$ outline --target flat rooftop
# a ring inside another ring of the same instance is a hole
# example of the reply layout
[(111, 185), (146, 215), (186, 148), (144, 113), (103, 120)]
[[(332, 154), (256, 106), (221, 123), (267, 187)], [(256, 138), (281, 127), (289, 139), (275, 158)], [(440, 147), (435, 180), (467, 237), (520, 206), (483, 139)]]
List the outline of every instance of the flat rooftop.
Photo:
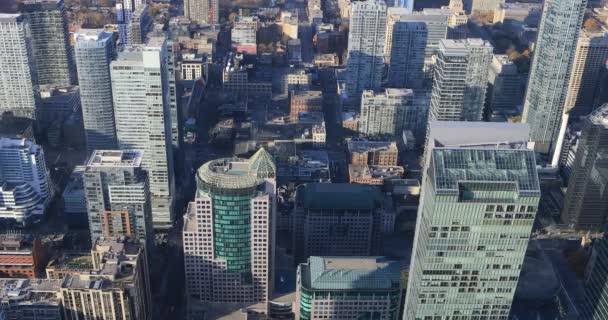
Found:
[(95, 150), (87, 162), (87, 166), (92, 167), (140, 167), (143, 155), (143, 151), (137, 150)]
[(371, 210), (378, 206), (381, 201), (381, 194), (379, 189), (373, 186), (361, 184), (333, 183), (332, 184), (320, 183), (309, 183), (301, 186), (297, 189), (296, 200), (300, 205), (306, 209), (317, 210), (331, 210), (352, 209)]
[(498, 147), (523, 149), (521, 148), (527, 148), (527, 144), (529, 140), (529, 134), (530, 130), (528, 124), (519, 123), (497, 122), (476, 122), (454, 121), (432, 121), (429, 126), (430, 133), (428, 140), (432, 147), (489, 147), (494, 148)]
[(347, 143), (349, 152), (355, 152), (359, 153), (364, 152), (389, 151), (388, 150), (397, 152), (397, 147), (396, 142), (392, 141), (361, 141), (349, 140)]
[(601, 126), (608, 129), (608, 104), (605, 104), (593, 111), (589, 117), (589, 121), (593, 124), (599, 126)]

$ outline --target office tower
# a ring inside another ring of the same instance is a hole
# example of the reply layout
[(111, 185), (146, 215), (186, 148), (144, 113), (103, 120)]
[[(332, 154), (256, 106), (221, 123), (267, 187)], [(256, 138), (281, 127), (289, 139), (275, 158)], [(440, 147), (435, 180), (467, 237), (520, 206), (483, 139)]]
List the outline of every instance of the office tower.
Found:
[(264, 149), (259, 149), (250, 159), (227, 158), (210, 161), (199, 168), (196, 175), (197, 185), (197, 193), (194, 201), (189, 204), (184, 224), (183, 234), (187, 290), (189, 298), (196, 301), (217, 302), (225, 303), (229, 302), (241, 304), (267, 302), (272, 291), (275, 210), (276, 168), (272, 158)]
[(351, 3), (350, 25), (350, 29), (348, 37), (348, 54), (346, 72), (346, 89), (350, 97), (358, 101), (361, 97), (362, 91), (368, 89), (377, 89), (381, 86), (383, 66), (383, 48), (385, 39), (386, 17), (387, 8), (384, 1), (376, 0), (365, 0)]
[(408, 282), (404, 315), (403, 319), (450, 319), (455, 316), (468, 318), (507, 320), (509, 314), (540, 198), (540, 189), (534, 151), (528, 148), (529, 130), (525, 124), (473, 122), (447, 122), (435, 121), (431, 123), (423, 174), (423, 183)]
[(405, 8), (409, 10), (409, 12), (413, 12), (414, 10), (414, 0), (395, 0), (394, 7), (398, 7)]
[(309, 258), (307, 262), (299, 265), (297, 271), (295, 311), (301, 320), (320, 319), (334, 319), (338, 320), (357, 319), (372, 319), (397, 320), (401, 303), (401, 275), (400, 264), (395, 261), (390, 261), (382, 257), (321, 257), (315, 256)]
[(322, 91), (304, 91), (294, 92), (296, 91), (290, 93), (290, 117), (291, 121), (296, 122), (298, 121), (298, 116), (302, 113), (312, 113), (310, 112), (320, 113), (324, 110), (322, 109), (323, 103), (323, 95)]
[(434, 69), (433, 83), (429, 121), (437, 120), (446, 121), (478, 121), (482, 119), (488, 81), (488, 70), (493, 57), (492, 52), (493, 48), (489, 42), (479, 39), (467, 39), (465, 40), (442, 40), (437, 51)]
[(578, 230), (601, 230), (605, 223), (608, 206), (608, 195), (606, 188), (608, 184), (608, 177), (604, 169), (608, 164), (607, 160), (608, 154), (608, 105), (606, 104), (593, 112), (585, 121), (578, 144), (571, 177), (570, 177), (562, 214), (562, 221)]
[(147, 33), (150, 28), (153, 21), (149, 14), (147, 4), (143, 4), (137, 9), (133, 13), (128, 23), (127, 30), (127, 38), (129, 44), (141, 44), (145, 43)]
[(370, 90), (363, 90), (361, 104), (361, 117), (359, 131), (370, 136), (390, 135), (398, 137), (402, 135), (407, 109), (412, 107), (413, 103), (414, 94), (411, 89), (394, 89), (390, 88), (380, 92), (376, 93)]
[(35, 279), (30, 280), (18, 279), (0, 279), (0, 319), (5, 320), (58, 320), (62, 319), (62, 307), (61, 300), (58, 294), (63, 280), (57, 280)]
[(201, 24), (207, 24), (214, 25), (219, 23), (219, 0), (184, 0), (184, 15), (189, 18), (194, 22)]
[(82, 113), (85, 132), (85, 138), (88, 152), (98, 149), (113, 149), (117, 147), (112, 96), (110, 72), (110, 63), (115, 56), (116, 44), (116, 34), (101, 30), (91, 29), (81, 31), (75, 34), (75, 55), (78, 73)]
[(144, 4), (144, 0), (117, 0), (115, 5), (116, 15), (116, 22), (118, 26), (118, 31), (121, 42), (123, 45), (128, 43), (128, 25), (134, 12), (140, 8)]
[(540, 26), (530, 71), (524, 105), (522, 121), (530, 125), (531, 133), (531, 140), (535, 142), (535, 150), (548, 155), (552, 149), (557, 148), (558, 134), (563, 123), (562, 118), (570, 73), (574, 58), (576, 45), (586, 5), (587, 0), (551, 0), (545, 2)]
[(142, 159), (146, 156), (139, 150), (96, 150), (91, 155), (86, 165), (83, 178), (91, 239), (93, 243), (98, 239), (104, 237), (117, 237), (126, 236), (139, 241), (149, 248), (153, 245), (152, 215), (151, 210), (149, 189), (146, 172), (142, 168)]
[(428, 32), (426, 23), (420, 22), (397, 21), (392, 27), (392, 31), (389, 66), (388, 76), (389, 86), (397, 88), (418, 88), (423, 86), (424, 76), (425, 48), (426, 50)]
[(451, 12), (440, 9), (423, 9), (423, 11), (411, 12), (403, 8), (389, 8), (387, 13), (386, 30), (384, 49), (385, 56), (390, 62), (390, 58), (393, 42), (392, 38), (394, 25), (398, 22), (421, 22), (426, 25), (427, 33), (426, 46), (424, 52), (425, 59), (428, 60), (433, 56), (439, 45), (439, 41), (448, 37), (448, 22)]
[(595, 240), (592, 246), (592, 253), (588, 263), (585, 278), (585, 291), (584, 302), (580, 308), (581, 312), (580, 320), (599, 320), (608, 318), (608, 307), (607, 296), (608, 292), (606, 289), (608, 285), (608, 238), (603, 238)]
[(151, 197), (154, 228), (162, 228), (167, 227), (173, 222), (172, 211), (172, 197), (174, 192), (173, 177), (173, 156), (171, 140), (171, 117), (169, 101), (168, 78), (166, 62), (166, 43), (164, 38), (152, 37), (146, 45), (127, 45), (110, 65), (118, 147), (123, 150), (134, 149), (143, 151), (142, 168), (147, 172)]
[(380, 234), (382, 230), (382, 221), (385, 211), (389, 209), (382, 196), (379, 189), (373, 186), (358, 184), (339, 184), (309, 183), (298, 187), (296, 194), (296, 206), (293, 221), (293, 251), (296, 262), (303, 262), (309, 257), (314, 255), (335, 256), (365, 256), (378, 254), (380, 243)]
[(68, 28), (68, 23), (63, 0), (26, 0), (21, 6), (21, 11), (28, 19), (30, 25), (33, 54), (36, 61), (36, 68), (38, 84), (43, 85), (52, 85), (67, 86), (76, 83), (76, 73)]
[(509, 59), (507, 55), (494, 55), (489, 69), (487, 94), (486, 101), (486, 107), (488, 112), (497, 111), (512, 111), (516, 110), (517, 106), (521, 105), (523, 98), (523, 90), (520, 76), (516, 65)]
[(35, 119), (35, 111), (40, 101), (39, 93), (36, 86), (37, 82), (36, 65), (33, 53), (30, 25), (25, 15), (19, 14), (8, 14), (0, 13), (0, 73), (3, 75), (0, 79), (0, 118), (7, 114), (11, 114), (15, 116)]
[(62, 283), (59, 293), (63, 307), (63, 319), (68, 320), (93, 319), (122, 320), (146, 320), (152, 317), (151, 287), (148, 266), (148, 258), (144, 246), (125, 238), (102, 238), (95, 242), (91, 251), (92, 270), (85, 272), (66, 275)]
[(42, 218), (46, 207), (52, 196), (52, 189), (48, 172), (47, 172), (42, 148), (27, 139), (18, 139), (0, 138), (0, 218), (12, 219), (24, 224)]
[(565, 108), (571, 115), (584, 116), (590, 114), (593, 108), (594, 93), (597, 85), (600, 79), (600, 72), (605, 63), (608, 59), (608, 30), (604, 29), (599, 32), (594, 32), (583, 29), (580, 33), (576, 48), (570, 79), (567, 89)]
[(45, 253), (41, 240), (31, 235), (22, 234), (17, 232), (2, 232), (0, 235), (0, 278), (26, 278), (33, 279), (41, 276), (44, 271), (45, 265)]

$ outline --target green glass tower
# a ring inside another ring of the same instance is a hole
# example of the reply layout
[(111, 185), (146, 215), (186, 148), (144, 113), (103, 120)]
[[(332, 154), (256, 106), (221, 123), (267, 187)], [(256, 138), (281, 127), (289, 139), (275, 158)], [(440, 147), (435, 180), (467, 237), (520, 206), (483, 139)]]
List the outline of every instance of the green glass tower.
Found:
[[(507, 320), (530, 236), (540, 197), (540, 190), (534, 153), (522, 139), (527, 133), (525, 126), (504, 124), (432, 122), (425, 168), (404, 312), (404, 320), (492, 319)], [(471, 126), (468, 130), (462, 126)]]
[(254, 303), (267, 301), (271, 285), (272, 245), (274, 237), (274, 222), (275, 174), (276, 170), (272, 158), (263, 148), (249, 159), (225, 158), (211, 161), (200, 167), (197, 173), (197, 192), (195, 201), (190, 204), (184, 227), (184, 243), (186, 278), (190, 298), (201, 301), (226, 303)]

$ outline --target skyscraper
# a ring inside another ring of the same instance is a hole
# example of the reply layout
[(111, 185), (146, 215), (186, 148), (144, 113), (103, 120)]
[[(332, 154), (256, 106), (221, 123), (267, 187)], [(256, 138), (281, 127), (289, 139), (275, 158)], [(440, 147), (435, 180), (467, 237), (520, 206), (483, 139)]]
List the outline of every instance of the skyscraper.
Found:
[(142, 44), (145, 42), (146, 36), (153, 22), (148, 12), (148, 8), (147, 4), (142, 4), (138, 9), (134, 11), (128, 23), (127, 32), (127, 38), (129, 44)]
[(115, 5), (116, 13), (116, 22), (117, 20), (119, 34), (122, 44), (128, 44), (128, 33), (127, 31), (129, 23), (133, 14), (137, 9), (144, 4), (144, 0), (117, 0)]
[(168, 78), (168, 72), (166, 62), (166, 43), (163, 37), (151, 37), (146, 45), (126, 45), (111, 64), (112, 96), (113, 96), (117, 138), (119, 148), (123, 150), (136, 149), (144, 152), (142, 167), (147, 171), (152, 201), (153, 222), (156, 228), (162, 228), (170, 226), (173, 220), (172, 213), (172, 199), (174, 192), (173, 169), (173, 155), (171, 141), (171, 117), (169, 101)]
[(395, 7), (399, 7), (406, 8), (411, 12), (415, 11), (414, 10), (414, 0), (396, 0), (395, 3)]
[(153, 244), (153, 236), (149, 189), (146, 172), (141, 167), (143, 152), (136, 150), (96, 150), (91, 155), (87, 163), (83, 178), (91, 239), (93, 243), (100, 238), (121, 237), (125, 236), (139, 241), (149, 249)]
[(117, 147), (110, 75), (110, 63), (116, 54), (116, 34), (96, 29), (88, 29), (75, 33), (75, 53), (80, 91), (81, 104), (87, 149), (88, 153), (98, 149), (113, 149)]
[(36, 66), (32, 48), (31, 31), (29, 23), (26, 16), (21, 14), (8, 14), (0, 13), (0, 74), (3, 74), (0, 78), (0, 117), (7, 113), (22, 117), (33, 119), (35, 118), (35, 111), (40, 102), (40, 95), (36, 86), (37, 82)]
[(375, 93), (370, 90), (365, 90), (362, 95), (361, 108), (360, 132), (369, 135), (391, 135), (400, 137), (404, 129), (405, 119), (407, 109), (413, 107), (414, 94), (411, 89), (394, 89), (390, 88), (383, 91), (385, 92)]
[(489, 42), (479, 39), (466, 39), (464, 40), (441, 40), (436, 55), (436, 63), (434, 67), (433, 85), (429, 118), (429, 122), (434, 120), (449, 121), (477, 121), (481, 120), (484, 106), (487, 87), (488, 71), (492, 58), (492, 47)]
[(608, 174), (605, 169), (608, 165), (608, 103), (595, 110), (586, 120), (578, 144), (572, 172), (569, 182), (562, 213), (562, 221), (580, 230), (601, 230), (604, 225), (608, 208)]
[(68, 24), (63, 0), (26, 0), (21, 6), (22, 13), (27, 16), (30, 25), (31, 33), (33, 54), (36, 61), (36, 67), (38, 79), (38, 84), (43, 85), (51, 84), (54, 85), (67, 86), (76, 82), (76, 73), (68, 29)]
[(348, 37), (348, 55), (346, 73), (346, 90), (348, 91), (349, 97), (357, 101), (361, 98), (361, 94), (363, 90), (380, 88), (382, 79), (383, 61), (383, 54), (386, 23), (386, 12), (387, 8), (385, 2), (380, 0), (365, 0), (351, 3), (350, 25), (350, 29)]
[(523, 93), (522, 82), (516, 65), (509, 59), (507, 55), (494, 55), (489, 69), (486, 107), (491, 111), (501, 110), (506, 111), (512, 111), (523, 102)]
[(603, 238), (595, 240), (592, 247), (592, 253), (588, 263), (587, 273), (585, 279), (585, 300), (581, 307), (581, 320), (599, 320), (608, 318), (608, 304), (607, 299), (608, 292), (606, 289), (608, 286), (608, 238)]
[(397, 21), (392, 28), (392, 41), (388, 76), (389, 86), (396, 88), (419, 88), (423, 86), (424, 76), (425, 51), (427, 44), (428, 31), (427, 26), (424, 22), (417, 22)]
[(572, 63), (574, 58), (576, 45), (586, 6), (586, 0), (549, 0), (544, 3), (544, 8), (532, 62), (524, 104), (524, 111), (522, 117), (522, 121), (530, 125), (531, 133), (531, 138), (535, 143), (535, 149), (543, 153), (550, 153), (552, 148), (555, 148), (562, 121), (562, 117)]
[(185, 219), (183, 233), (187, 294), (191, 300), (197, 301), (246, 304), (268, 302), (272, 288), (274, 240), (276, 169), (272, 158), (264, 149), (260, 149), (250, 159), (228, 158), (213, 160), (200, 167), (196, 175), (197, 189), (195, 200), (189, 204)]
[(438, 319), (467, 318), (507, 320), (510, 310), (540, 198), (540, 190), (534, 151), (528, 148), (528, 130), (526, 125), (505, 123), (465, 122), (432, 122), (427, 147), (429, 151), (425, 160), (422, 190), (418, 215), (403, 319)]
[(570, 80), (567, 89), (565, 108), (571, 115), (585, 116), (591, 113), (593, 107), (594, 93), (600, 78), (600, 72), (605, 63), (608, 59), (608, 30), (604, 29), (598, 32), (594, 32), (583, 29), (580, 33), (576, 48)]
[(219, 23), (219, 0), (184, 0), (184, 14), (194, 22), (203, 23), (214, 25)]

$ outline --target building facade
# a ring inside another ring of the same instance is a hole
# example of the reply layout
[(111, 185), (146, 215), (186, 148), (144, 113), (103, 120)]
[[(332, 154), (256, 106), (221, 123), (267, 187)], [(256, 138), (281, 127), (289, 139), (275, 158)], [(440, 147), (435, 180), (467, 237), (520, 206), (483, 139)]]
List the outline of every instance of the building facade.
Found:
[(579, 230), (601, 230), (605, 223), (608, 206), (608, 196), (606, 189), (608, 178), (603, 169), (606, 164), (605, 158), (608, 154), (608, 128), (606, 124), (608, 120), (608, 105), (605, 104), (590, 115), (585, 121), (577, 147), (576, 154), (569, 182), (562, 213), (562, 221)]
[(492, 111), (512, 111), (523, 102), (523, 92), (521, 80), (516, 65), (509, 59), (507, 55), (494, 55), (489, 70), (487, 96), (487, 108)]
[(298, 92), (291, 92), (290, 97), (290, 118), (293, 122), (297, 121), (299, 113), (314, 112), (322, 112), (323, 100), (323, 95), (321, 91), (302, 91)]
[(384, 66), (383, 57), (383, 52), (385, 40), (386, 16), (387, 8), (384, 1), (366, 0), (351, 3), (350, 26), (350, 30), (348, 36), (348, 54), (346, 72), (346, 86), (349, 96), (357, 101), (360, 99), (363, 90), (372, 89), (377, 89), (381, 86), (382, 76), (382, 71)]
[(33, 279), (41, 276), (44, 270), (45, 264), (45, 256), (41, 241), (33, 236), (16, 233), (5, 232), (0, 234), (0, 278), (26, 278)]
[(428, 33), (427, 26), (424, 22), (419, 22), (397, 21), (392, 28), (390, 55), (390, 59), (388, 75), (389, 86), (396, 88), (419, 88), (423, 86), (425, 77), (424, 74), (425, 50), (426, 50)]
[(422, 191), (418, 213), (403, 319), (453, 319), (454, 315), (470, 318), (507, 320), (509, 314), (540, 198), (540, 189), (534, 151), (528, 148), (528, 128), (519, 124), (468, 122), (438, 122), (432, 122), (425, 160)]
[(153, 246), (153, 239), (152, 218), (149, 189), (146, 172), (142, 169), (142, 161), (144, 154), (137, 150), (96, 150), (90, 157), (86, 165), (83, 178), (91, 239), (94, 243), (99, 237), (118, 237), (125, 236), (139, 241), (149, 247)]
[(347, 144), (349, 155), (349, 163), (357, 165), (368, 165), (391, 166), (396, 166), (398, 163), (398, 151), (396, 142), (386, 141), (361, 141), (349, 140)]
[(244, 305), (268, 302), (272, 289), (274, 251), (275, 188), (276, 168), (272, 158), (263, 148), (248, 159), (227, 158), (210, 161), (199, 168), (197, 175), (197, 192), (194, 202), (190, 202), (184, 225), (183, 234), (187, 291), (189, 299), (199, 302), (234, 303)]
[(604, 29), (599, 32), (591, 32), (584, 29), (580, 33), (577, 44), (569, 83), (567, 89), (568, 91), (566, 97), (565, 110), (574, 116), (584, 116), (590, 114), (593, 107), (595, 90), (600, 78), (600, 71), (608, 59), (608, 30)]
[(65, 7), (62, 0), (28, 0), (23, 2), (20, 9), (23, 14), (27, 16), (30, 25), (33, 54), (36, 61), (36, 68), (38, 84), (43, 85), (52, 85), (67, 86), (76, 83), (76, 73), (72, 49), (70, 43), (70, 35), (68, 31), (68, 24)]
[(468, 39), (464, 40), (441, 40), (436, 56), (436, 61), (434, 69), (433, 84), (429, 117), (429, 121), (437, 120), (444, 121), (478, 121), (482, 119), (487, 89), (488, 71), (492, 58), (493, 48), (489, 42), (479, 39)]
[(128, 23), (127, 30), (127, 38), (129, 44), (144, 44), (146, 39), (147, 32), (148, 32), (153, 22), (149, 14), (147, 4), (142, 4), (138, 9), (134, 11)]
[(308, 257), (317, 255), (332, 256), (356, 256), (377, 254), (380, 246), (380, 235), (382, 228), (382, 216), (385, 206), (379, 190), (373, 186), (354, 184), (338, 184), (308, 183), (299, 187), (296, 192), (296, 202), (293, 223), (293, 251), (296, 262), (304, 262)]
[(164, 38), (152, 37), (146, 45), (130, 45), (125, 47), (111, 64), (112, 92), (116, 125), (116, 130), (119, 148), (123, 150), (137, 149), (144, 152), (142, 167), (148, 174), (148, 179), (151, 196), (153, 222), (156, 229), (169, 226), (173, 220), (172, 211), (174, 190), (173, 171), (173, 157), (171, 137), (171, 118), (168, 83), (168, 72), (166, 62), (166, 43)]
[(382, 257), (324, 257), (314, 256), (309, 258), (307, 262), (299, 265), (297, 271), (295, 312), (300, 320), (321, 319), (334, 319), (338, 320), (357, 319), (371, 319), (394, 320), (398, 319), (401, 300), (400, 266), (398, 262), (388, 260)]
[(77, 67), (83, 120), (85, 132), (85, 138), (88, 152), (98, 149), (113, 149), (117, 147), (115, 122), (114, 117), (110, 71), (110, 63), (116, 54), (116, 34), (95, 29), (88, 29), (75, 34), (75, 44), (74, 48)]
[(204, 23), (214, 25), (219, 23), (219, 0), (184, 0), (184, 15), (189, 18), (193, 21), (200, 24)]
[(592, 251), (585, 277), (585, 298), (584, 303), (581, 307), (581, 320), (598, 320), (608, 318), (608, 313), (607, 309), (608, 305), (606, 301), (607, 297), (606, 288), (608, 281), (608, 239), (602, 238), (596, 240), (593, 244)]
[(0, 16), (0, 72), (3, 76), (0, 80), (0, 118), (5, 114), (11, 114), (15, 116), (35, 119), (35, 112), (40, 103), (40, 95), (36, 86), (38, 82), (37, 77), (35, 56), (33, 52), (32, 33), (26, 14), (6, 14), (2, 13)]
[(134, 12), (140, 8), (146, 2), (142, 0), (117, 0), (115, 4), (116, 20), (118, 27), (118, 31), (120, 39), (122, 44), (128, 44), (128, 26), (132, 16)]
[(362, 133), (372, 136), (390, 135), (395, 136), (400, 136), (404, 130), (405, 118), (407, 110), (413, 106), (414, 92), (410, 89), (394, 89), (390, 88), (381, 93), (375, 93), (370, 90), (365, 90), (362, 95), (361, 106), (361, 117), (359, 129)]
[(553, 0), (545, 2), (534, 54), (531, 65), (526, 94), (524, 101), (524, 111), (522, 117), (522, 121), (529, 124), (531, 129), (531, 138), (535, 143), (535, 150), (547, 154), (551, 153), (556, 144), (560, 130), (569, 80), (574, 59), (577, 41), (586, 6), (587, 0)]

